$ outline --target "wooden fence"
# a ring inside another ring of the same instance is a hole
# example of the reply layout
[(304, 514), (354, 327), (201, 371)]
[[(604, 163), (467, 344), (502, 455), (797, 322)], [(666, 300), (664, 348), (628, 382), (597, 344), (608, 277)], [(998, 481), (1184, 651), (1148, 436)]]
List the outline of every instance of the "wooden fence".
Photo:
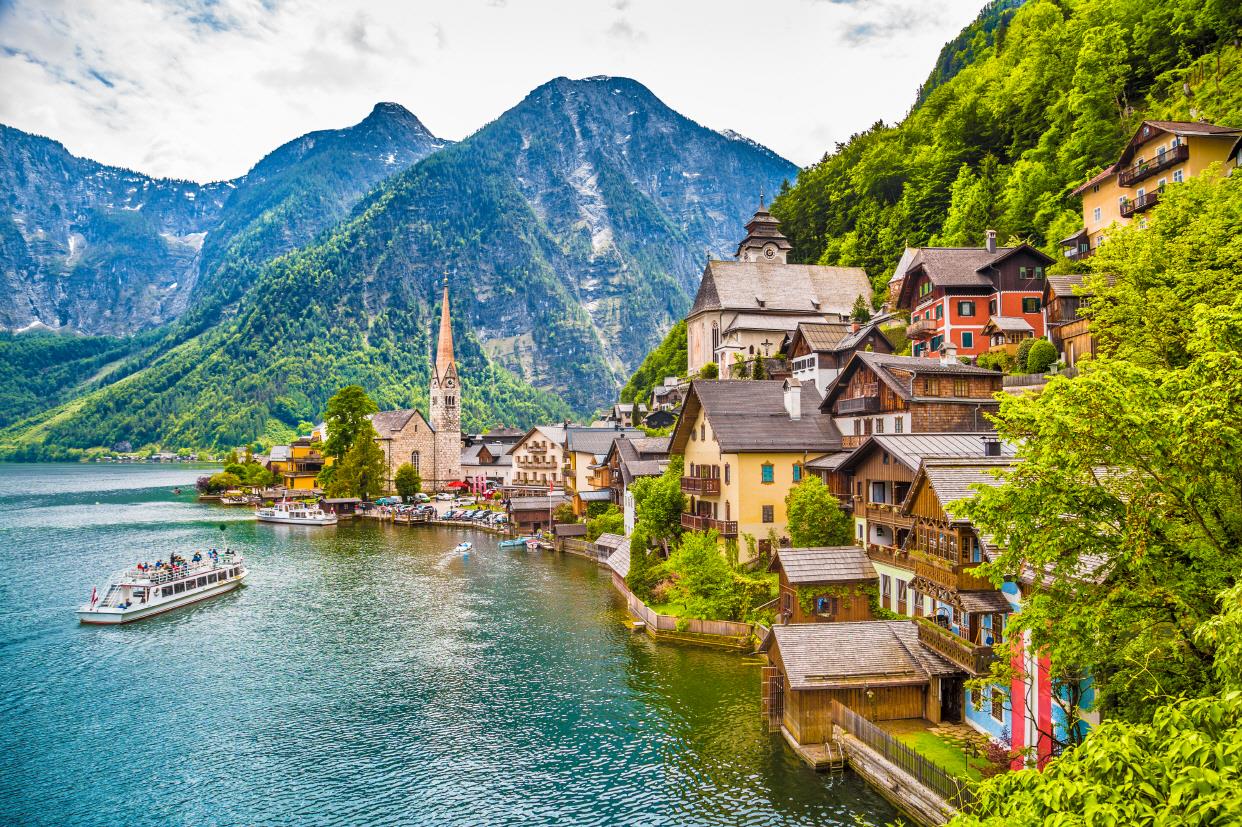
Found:
[(625, 598), (630, 613), (656, 631), (681, 632), (729, 637), (749, 637), (754, 629), (751, 624), (738, 622), (674, 617), (659, 614), (652, 610), (627, 588), (622, 580), (614, 574), (614, 584)]
[(971, 782), (950, 774), (882, 729), (834, 699), (830, 699), (831, 714), (835, 724), (880, 754), (895, 766), (958, 809), (967, 808), (974, 798)]

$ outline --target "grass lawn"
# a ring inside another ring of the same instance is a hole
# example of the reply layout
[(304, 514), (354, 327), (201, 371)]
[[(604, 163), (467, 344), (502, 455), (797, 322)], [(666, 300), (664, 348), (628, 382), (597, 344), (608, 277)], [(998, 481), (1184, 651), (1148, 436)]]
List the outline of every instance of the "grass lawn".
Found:
[(649, 608), (657, 614), (676, 617), (681, 617), (685, 612), (685, 606), (678, 602), (669, 602), (661, 604), (649, 604)]
[(952, 775), (978, 780), (982, 777), (978, 769), (987, 766), (986, 758), (977, 755), (968, 757), (961, 747), (934, 734), (921, 726), (891, 726), (891, 724), (902, 724), (906, 722), (885, 722), (884, 728), (892, 735)]

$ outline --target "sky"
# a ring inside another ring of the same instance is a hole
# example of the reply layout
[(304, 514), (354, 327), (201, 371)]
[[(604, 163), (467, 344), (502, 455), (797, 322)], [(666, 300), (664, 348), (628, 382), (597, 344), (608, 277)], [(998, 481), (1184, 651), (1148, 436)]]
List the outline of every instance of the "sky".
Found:
[(154, 175), (208, 181), (240, 176), (270, 150), (306, 132), (356, 124), (380, 101), (395, 101), (414, 112), (435, 135), (457, 141), (494, 119), (542, 83), (559, 76), (623, 75), (641, 81), (669, 106), (707, 127), (738, 131), (804, 166), (878, 120), (893, 122), (905, 115), (943, 44), (976, 17), (985, 0), (452, 0), (434, 3), (406, 0), (0, 0), (0, 123), (58, 139), (74, 154)]

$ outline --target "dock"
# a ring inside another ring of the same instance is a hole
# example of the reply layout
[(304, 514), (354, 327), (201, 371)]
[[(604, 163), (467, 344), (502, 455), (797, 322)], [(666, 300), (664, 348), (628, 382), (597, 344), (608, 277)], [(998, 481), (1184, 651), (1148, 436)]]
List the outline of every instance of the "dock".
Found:
[(786, 728), (782, 726), (781, 731), (785, 740), (800, 758), (818, 772), (833, 771), (844, 771), (846, 764), (846, 757), (843, 748), (836, 742), (830, 742), (807, 744), (799, 744)]

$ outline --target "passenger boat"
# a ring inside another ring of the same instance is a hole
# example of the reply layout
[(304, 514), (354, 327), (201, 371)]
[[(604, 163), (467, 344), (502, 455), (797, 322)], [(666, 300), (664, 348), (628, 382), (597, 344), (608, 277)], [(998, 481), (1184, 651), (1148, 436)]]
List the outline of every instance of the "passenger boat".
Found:
[(532, 538), (523, 536), (523, 537), (512, 538), (498, 542), (498, 546), (502, 548), (510, 548), (525, 547)]
[(262, 507), (256, 510), (256, 516), (259, 521), (274, 523), (302, 525), (332, 525), (338, 522), (337, 516), (332, 513), (322, 511), (318, 505), (309, 505), (299, 502), (291, 502), (282, 500), (269, 507)]
[(229, 550), (217, 553), (212, 551), (191, 562), (179, 558), (170, 565), (158, 567), (137, 566), (114, 573), (102, 590), (93, 587), (90, 600), (76, 611), (80, 622), (91, 624), (118, 624), (149, 617), (222, 594), (241, 585), (248, 572), (241, 555)]
[(472, 544), (468, 541), (464, 541), (455, 547), (454, 551), (458, 553), (467, 553), (472, 550)]

